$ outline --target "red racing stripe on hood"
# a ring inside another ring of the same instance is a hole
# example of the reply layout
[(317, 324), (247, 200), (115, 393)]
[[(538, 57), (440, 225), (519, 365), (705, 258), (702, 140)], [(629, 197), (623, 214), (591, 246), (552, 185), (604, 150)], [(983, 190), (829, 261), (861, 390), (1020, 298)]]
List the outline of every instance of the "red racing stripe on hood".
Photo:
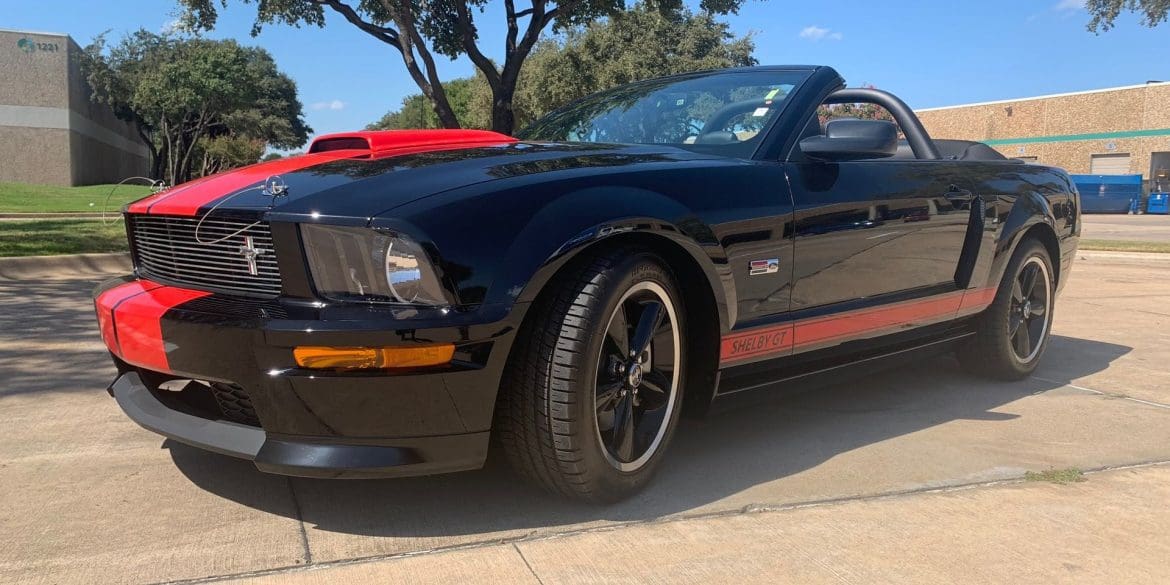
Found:
[(247, 188), (259, 186), (272, 175), (295, 172), (330, 161), (365, 156), (371, 159), (444, 150), (504, 145), (516, 142), (515, 138), (494, 132), (479, 130), (404, 130), (400, 131), (367, 131), (324, 135), (314, 140), (308, 154), (257, 164), (195, 180), (132, 203), (127, 209), (128, 213), (193, 217), (202, 208), (209, 207), (221, 199)]
[(126, 210), (130, 213), (194, 217), (199, 209), (210, 206), (220, 199), (246, 188), (260, 185), (272, 175), (294, 172), (327, 162), (362, 155), (363, 151), (351, 150), (339, 150), (323, 153), (317, 153), (280, 159), (252, 165), (191, 181), (132, 203)]
[(112, 353), (127, 363), (160, 372), (171, 372), (161, 329), (161, 319), (167, 311), (189, 301), (206, 296), (212, 293), (167, 286), (145, 280), (141, 280), (124, 284), (101, 293), (96, 300), (98, 319), (103, 339)]

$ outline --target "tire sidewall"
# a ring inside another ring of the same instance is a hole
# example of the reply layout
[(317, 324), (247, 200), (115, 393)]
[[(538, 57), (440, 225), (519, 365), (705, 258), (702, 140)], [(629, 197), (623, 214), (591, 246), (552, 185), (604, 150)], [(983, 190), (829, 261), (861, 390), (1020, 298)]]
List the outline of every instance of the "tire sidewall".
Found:
[[(582, 438), (589, 447), (583, 450), (583, 463), (599, 479), (599, 492), (606, 499), (617, 499), (640, 488), (654, 473), (667, 449), (676, 428), (683, 402), (687, 354), (686, 331), (686, 312), (673, 277), (660, 258), (648, 251), (629, 255), (608, 271), (600, 298), (590, 312), (589, 338), (578, 378), (573, 381), (573, 392), (578, 396), (576, 418), (583, 423), (578, 429), (587, 436)], [(667, 428), (655, 452), (645, 464), (633, 471), (622, 471), (616, 468), (606, 459), (597, 424), (596, 409), (596, 379), (603, 342), (610, 320), (626, 292), (635, 285), (650, 280), (663, 288), (673, 306), (676, 318), (674, 325), (679, 334), (680, 346), (678, 367), (679, 373), (678, 385), (673, 390), (674, 407), (666, 422)]]
[[(993, 306), (989, 316), (993, 321), (989, 333), (994, 336), (997, 356), (993, 356), (1018, 377), (1026, 376), (1036, 369), (1046, 350), (1051, 333), (1055, 304), (1055, 274), (1046, 248), (1038, 241), (1030, 239), (1020, 245), (1003, 277)], [(1048, 303), (1044, 317), (1046, 321), (1039, 349), (1034, 358), (1027, 362), (1022, 361), (1016, 354), (1008, 334), (1010, 320), (1012, 287), (1022, 268), (1031, 258), (1038, 258), (1044, 265), (1048, 279)]]

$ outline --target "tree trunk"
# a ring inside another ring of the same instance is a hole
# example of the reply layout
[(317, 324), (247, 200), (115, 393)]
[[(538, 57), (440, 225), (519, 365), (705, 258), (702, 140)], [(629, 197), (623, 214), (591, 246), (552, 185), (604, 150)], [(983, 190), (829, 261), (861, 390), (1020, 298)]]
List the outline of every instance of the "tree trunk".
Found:
[(437, 100), (432, 95), (428, 97), (434, 111), (438, 117), (440, 123), (444, 128), (453, 129), (462, 128), (454, 112), (449, 103), (446, 99)]
[(515, 129), (515, 114), (513, 104), (515, 86), (511, 86), (501, 85), (497, 91), (493, 92), (493, 100), (491, 129), (496, 132), (507, 135), (511, 135)]
[(148, 150), (149, 178), (156, 180), (160, 177), (159, 172), (159, 152), (153, 141), (152, 137), (148, 134), (140, 123), (135, 123), (135, 129), (140, 139)]

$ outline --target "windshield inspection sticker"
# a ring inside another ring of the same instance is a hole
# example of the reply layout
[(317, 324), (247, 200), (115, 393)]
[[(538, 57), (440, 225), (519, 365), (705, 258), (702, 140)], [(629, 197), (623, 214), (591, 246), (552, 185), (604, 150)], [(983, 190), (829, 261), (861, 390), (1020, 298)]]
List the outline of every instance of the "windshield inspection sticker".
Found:
[(753, 113), (753, 117), (761, 117), (767, 115), (769, 108), (767, 107), (761, 107), (756, 109)]

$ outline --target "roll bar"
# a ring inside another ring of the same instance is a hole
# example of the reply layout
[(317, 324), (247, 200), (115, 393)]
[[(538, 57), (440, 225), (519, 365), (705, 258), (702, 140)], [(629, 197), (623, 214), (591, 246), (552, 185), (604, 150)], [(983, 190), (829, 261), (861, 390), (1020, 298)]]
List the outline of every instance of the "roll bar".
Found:
[(835, 91), (824, 100), (824, 104), (869, 103), (878, 105), (889, 111), (906, 136), (907, 142), (917, 159), (932, 160), (941, 158), (938, 150), (915, 114), (903, 101), (891, 93), (876, 89), (862, 88), (847, 88)]

